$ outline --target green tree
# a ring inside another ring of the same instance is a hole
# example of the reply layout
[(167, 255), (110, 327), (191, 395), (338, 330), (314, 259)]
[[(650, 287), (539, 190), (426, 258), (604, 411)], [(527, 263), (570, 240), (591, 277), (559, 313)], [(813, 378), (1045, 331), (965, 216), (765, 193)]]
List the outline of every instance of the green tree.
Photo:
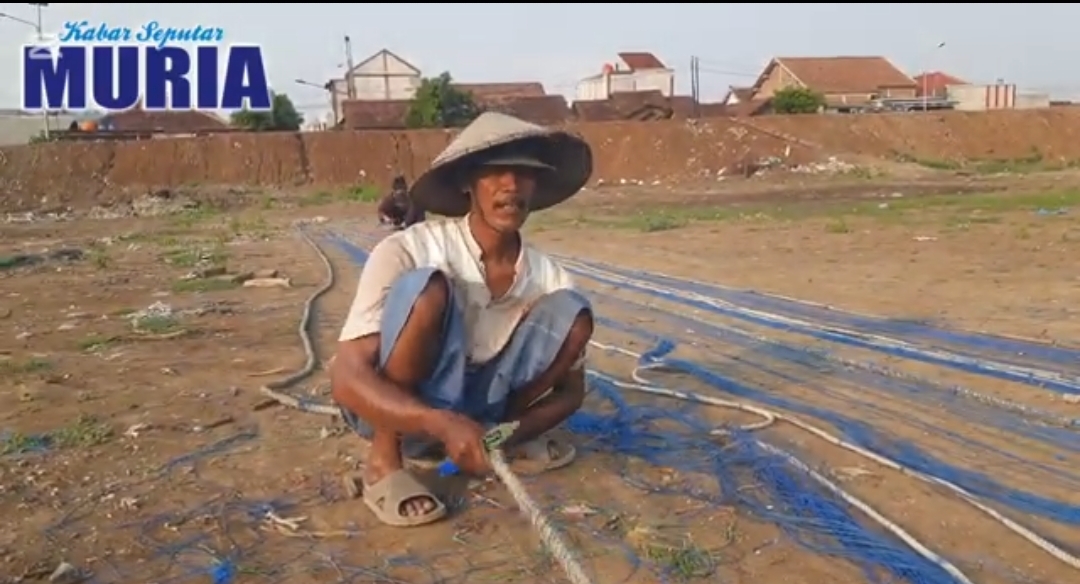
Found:
[(772, 98), (772, 106), (775, 112), (781, 114), (804, 114), (817, 113), (826, 104), (824, 96), (808, 88), (798, 87), (788, 87), (776, 91)]
[(461, 127), (467, 125), (482, 112), (470, 93), (462, 91), (453, 86), (451, 76), (447, 71), (436, 77), (423, 79), (409, 107), (406, 118), (406, 125), (411, 128), (440, 128)]
[(290, 98), (284, 94), (272, 93), (272, 106), (270, 112), (258, 112), (245, 109), (235, 112), (231, 115), (230, 122), (232, 126), (255, 131), (298, 131), (303, 123), (303, 116), (296, 109)]

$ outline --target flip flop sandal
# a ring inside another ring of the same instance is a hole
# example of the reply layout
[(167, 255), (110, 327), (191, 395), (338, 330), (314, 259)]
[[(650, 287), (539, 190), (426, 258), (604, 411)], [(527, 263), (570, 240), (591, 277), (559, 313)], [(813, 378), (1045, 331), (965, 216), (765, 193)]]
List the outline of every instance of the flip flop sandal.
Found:
[(543, 435), (538, 438), (518, 446), (511, 451), (512, 455), (511, 465), (515, 472), (527, 475), (533, 475), (566, 467), (576, 459), (576, 449), (570, 442), (556, 438), (550, 435)]
[[(444, 503), (407, 471), (398, 470), (387, 475), (376, 483), (368, 485), (358, 481), (359, 494), (378, 520), (387, 525), (398, 527), (413, 527), (430, 524), (439, 520), (447, 515), (447, 509)], [(403, 506), (407, 501), (427, 498), (435, 503), (435, 508), (421, 515), (413, 516), (404, 514)]]

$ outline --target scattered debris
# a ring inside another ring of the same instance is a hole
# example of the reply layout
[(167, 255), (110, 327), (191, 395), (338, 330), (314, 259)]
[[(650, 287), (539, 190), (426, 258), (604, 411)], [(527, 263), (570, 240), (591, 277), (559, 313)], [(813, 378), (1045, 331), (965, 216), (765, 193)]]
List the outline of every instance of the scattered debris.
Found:
[(253, 278), (243, 282), (243, 287), (256, 287), (263, 288), (274, 287), (291, 288), (291, 280), (287, 278)]
[(153, 429), (153, 425), (146, 423), (138, 423), (128, 428), (124, 433), (125, 438), (137, 439), (141, 432), (145, 432)]
[(846, 174), (851, 173), (857, 170), (857, 166), (838, 159), (836, 157), (830, 156), (826, 161), (810, 163), (796, 166), (789, 170), (794, 173), (811, 174)]
[(568, 517), (579, 520), (591, 516), (595, 515), (599, 512), (592, 507), (582, 504), (571, 504), (560, 508), (560, 513)]
[(56, 584), (74, 584), (85, 581), (90, 576), (71, 564), (62, 561), (48, 578), (48, 582)]

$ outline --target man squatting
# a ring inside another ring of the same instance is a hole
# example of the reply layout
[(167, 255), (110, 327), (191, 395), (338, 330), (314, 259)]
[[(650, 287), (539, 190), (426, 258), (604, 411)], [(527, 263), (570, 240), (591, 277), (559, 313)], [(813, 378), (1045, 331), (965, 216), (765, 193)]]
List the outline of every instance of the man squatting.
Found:
[(585, 352), (594, 327), (590, 302), (575, 288), (567, 271), (550, 257), (524, 242), (520, 231), (530, 212), (554, 206), (578, 192), (592, 173), (592, 154), (588, 145), (578, 137), (496, 113), (484, 113), (462, 131), (412, 186), (411, 197), (421, 208), (449, 218), (422, 222), (387, 236), (373, 250), (362, 271), (331, 370), (332, 394), (347, 424), (372, 444), (361, 479), (363, 500), (381, 522), (399, 527), (428, 524), (445, 516), (447, 507), (406, 469), (403, 460), (448, 456), (465, 472), (481, 476), (491, 471), (482, 439), (488, 427), (514, 420), (520, 425), (506, 447), (515, 469), (541, 471), (567, 466), (577, 455), (572, 445), (547, 434), (581, 407), (585, 394)]

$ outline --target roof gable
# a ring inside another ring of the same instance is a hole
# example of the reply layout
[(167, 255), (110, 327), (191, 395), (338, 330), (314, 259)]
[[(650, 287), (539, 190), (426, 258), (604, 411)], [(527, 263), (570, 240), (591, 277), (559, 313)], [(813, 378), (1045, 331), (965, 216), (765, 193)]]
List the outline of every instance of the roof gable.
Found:
[[(403, 69), (416, 75), (421, 75), (421, 71), (409, 62), (389, 50), (384, 48), (354, 66), (351, 71), (353, 74), (360, 73), (377, 74), (396, 73)], [(387, 62), (385, 67), (381, 61), (386, 56)]]

